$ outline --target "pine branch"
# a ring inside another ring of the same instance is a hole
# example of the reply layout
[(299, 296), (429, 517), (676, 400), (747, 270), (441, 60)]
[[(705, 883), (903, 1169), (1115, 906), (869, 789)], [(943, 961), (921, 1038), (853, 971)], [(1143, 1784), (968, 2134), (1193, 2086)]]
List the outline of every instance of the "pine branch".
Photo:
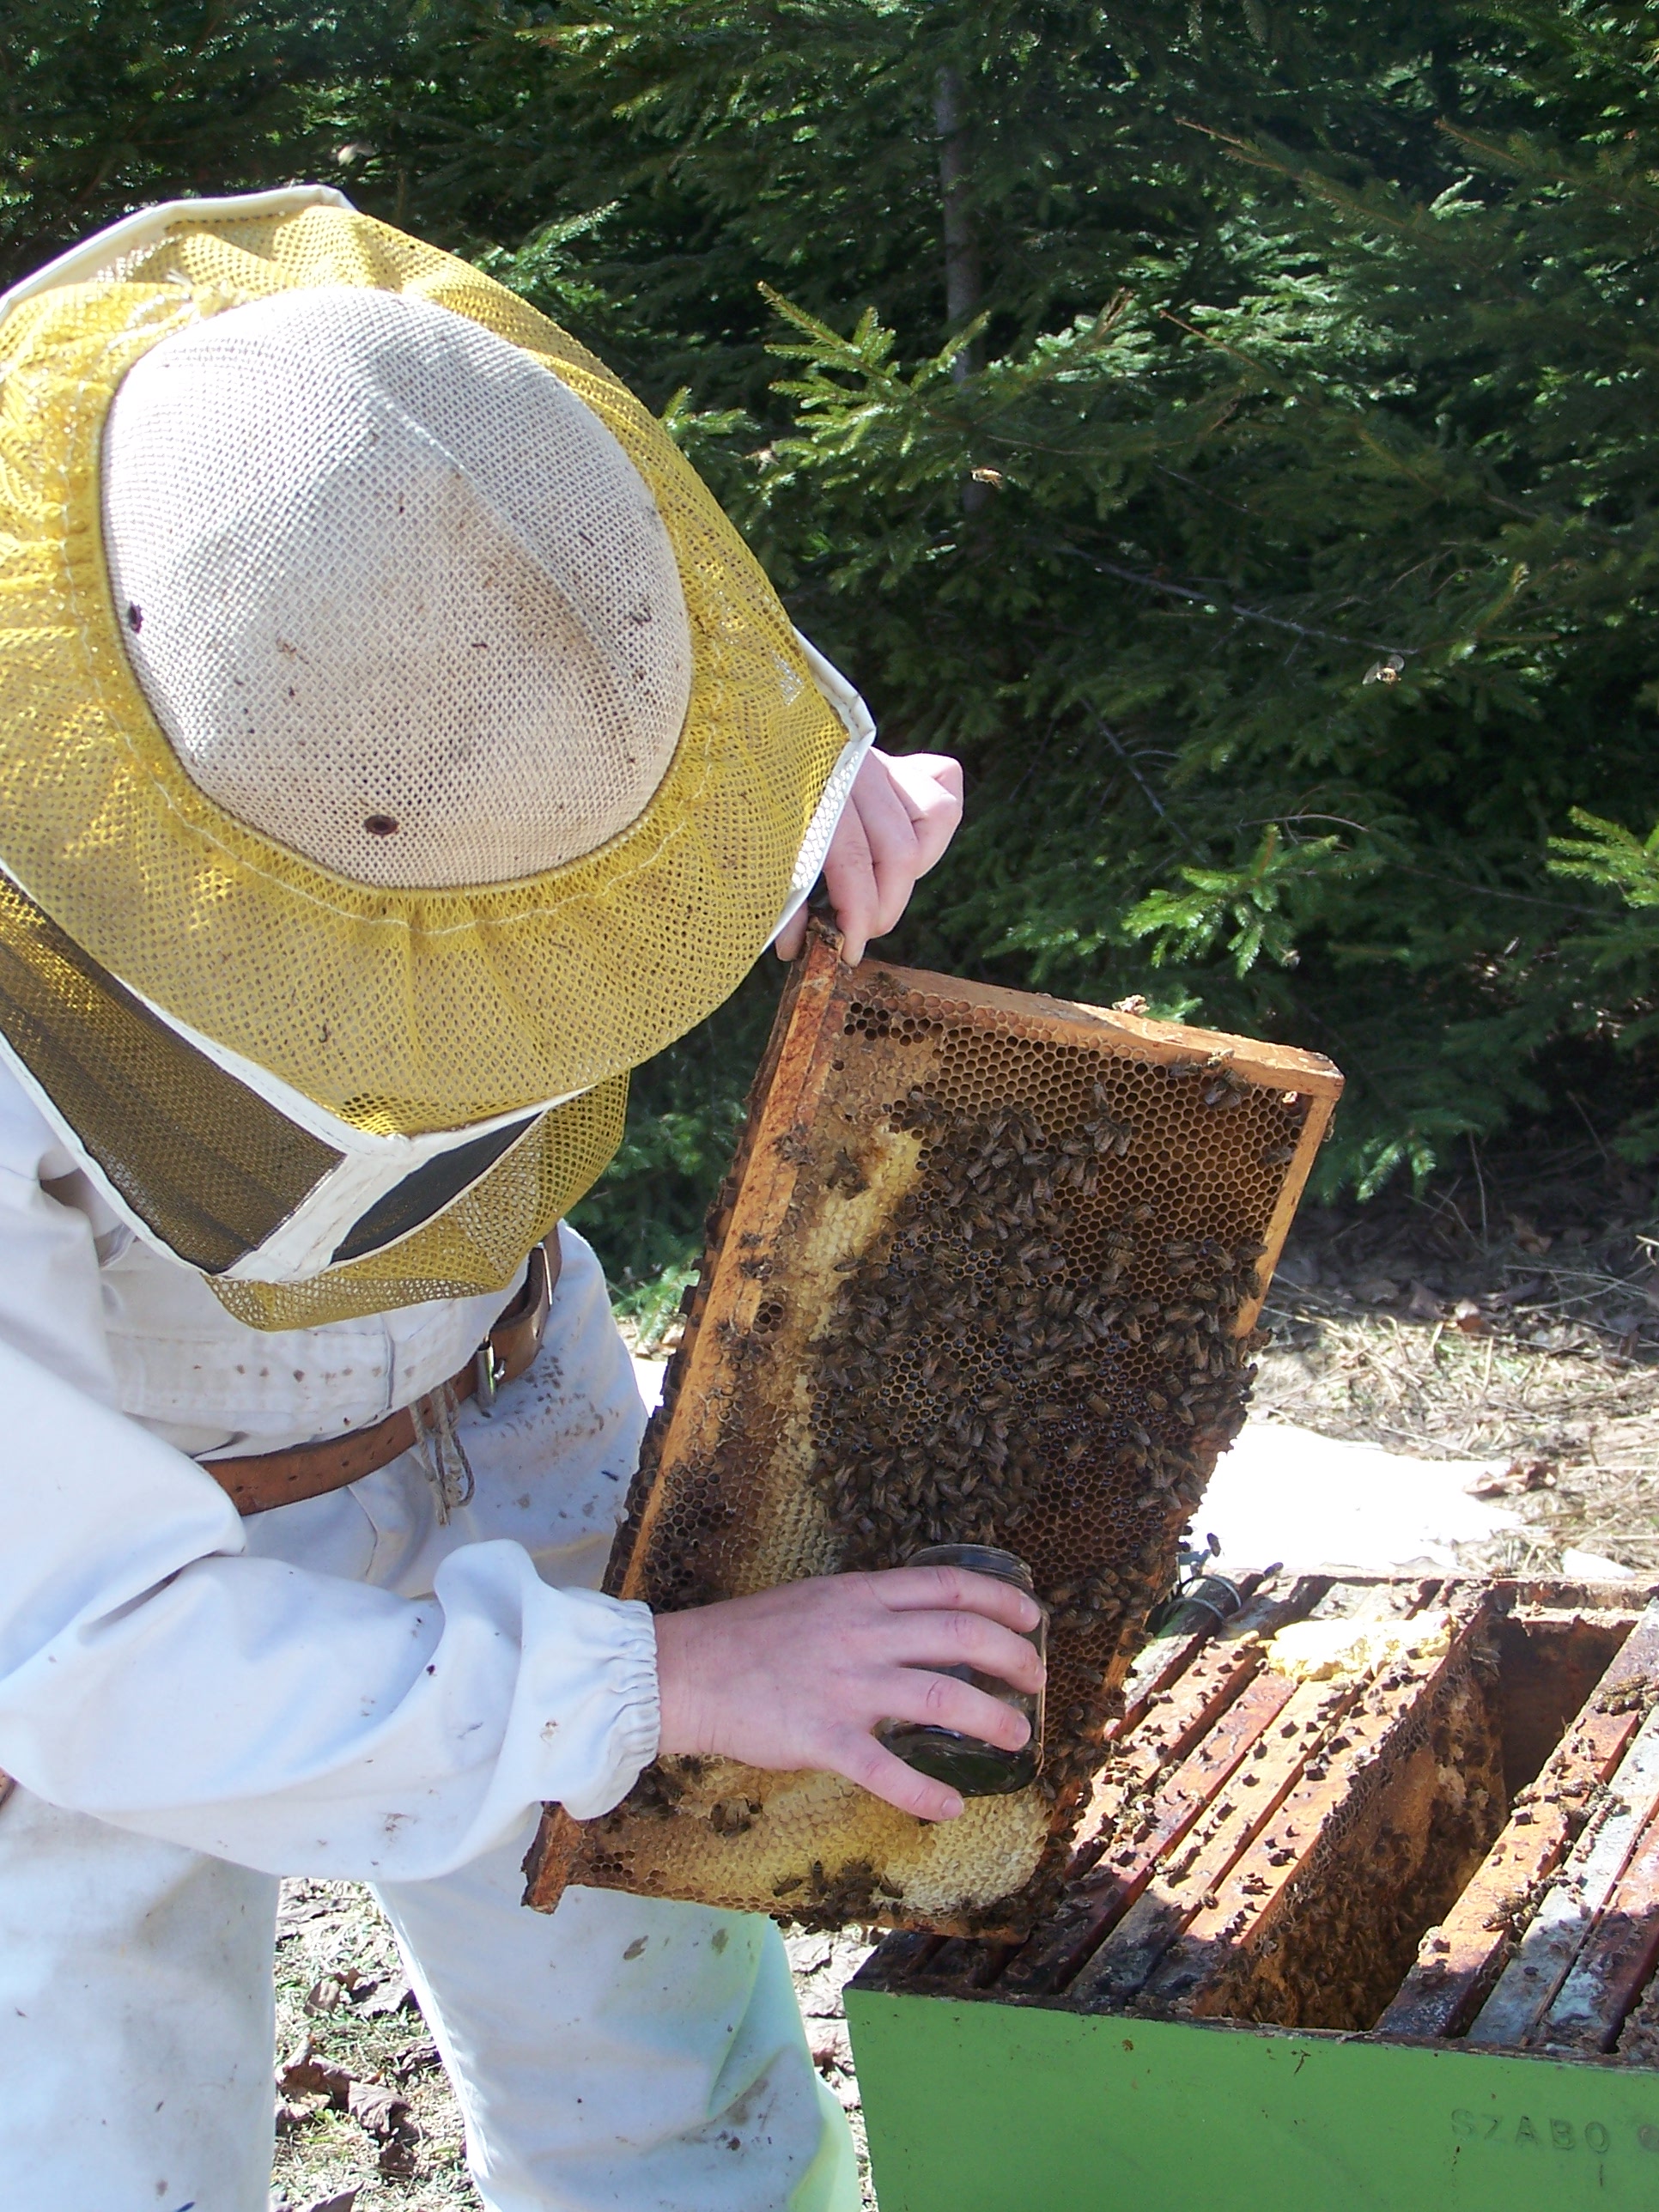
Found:
[(1330, 641), (1404, 659), (1419, 656), (1424, 647), (1389, 643), (1330, 630), (1244, 605), (1226, 596), (1224, 589), (1177, 584), (1172, 580), (1124, 568), (1073, 544), (1057, 542), (1053, 549), (1071, 558), (1085, 561), (1099, 572), (1164, 595), (1200, 605), (1232, 620), (1262, 624), (1305, 638)]

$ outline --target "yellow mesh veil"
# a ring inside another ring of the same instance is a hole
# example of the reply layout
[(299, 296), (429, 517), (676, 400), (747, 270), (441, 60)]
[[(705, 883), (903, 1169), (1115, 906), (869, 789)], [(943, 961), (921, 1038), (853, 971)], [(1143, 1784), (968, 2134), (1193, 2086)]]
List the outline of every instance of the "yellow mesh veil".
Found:
[(623, 1133), (628, 1086), (624, 1073), (538, 1116), (484, 1176), (418, 1228), (367, 1255), (295, 1283), (226, 1279), (222, 1271), (258, 1242), (339, 1157), (194, 1048), (106, 974), (0, 876), (0, 1032), (16, 1060), (74, 1127), (80, 1146), (135, 1212), (170, 1249), (208, 1276), (211, 1287), (237, 1319), (265, 1330), (307, 1327), (426, 1301), (507, 1289), (526, 1255), (589, 1188), (614, 1154)]
[[(365, 1131), (406, 1134), (454, 1128), (608, 1082), (685, 1031), (729, 994), (775, 927), (814, 811), (847, 739), (760, 568), (662, 428), (607, 370), (556, 325), (470, 266), (351, 210), (314, 205), (288, 213), (182, 216), (157, 243), (128, 254), (107, 279), (57, 286), (20, 301), (0, 326), (0, 865), (58, 926), (140, 996)], [(184, 774), (131, 675), (106, 580), (100, 527), (99, 435), (114, 389), (139, 355), (191, 322), (290, 287), (366, 285), (414, 295), (471, 319), (543, 361), (612, 431), (653, 491), (675, 551), (693, 632), (694, 665), (687, 722), (665, 776), (641, 817), (593, 853), (538, 876), (465, 890), (370, 890), (304, 860), (216, 806)]]

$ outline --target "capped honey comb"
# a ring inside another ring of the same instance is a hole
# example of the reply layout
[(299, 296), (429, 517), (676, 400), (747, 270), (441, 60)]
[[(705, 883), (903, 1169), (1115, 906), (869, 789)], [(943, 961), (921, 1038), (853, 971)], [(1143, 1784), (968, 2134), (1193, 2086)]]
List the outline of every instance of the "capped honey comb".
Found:
[(868, 962), (848, 969), (830, 933), (816, 928), (780, 1008), (732, 1176), (713, 1212), (702, 1274), (613, 1554), (606, 1588), (661, 1610), (704, 1604), (817, 1574), (897, 1565), (925, 1543), (993, 1541), (1024, 1557), (1052, 1614), (1044, 1767), (1036, 1784), (1006, 1796), (971, 1800), (960, 1820), (929, 1827), (832, 1775), (763, 1773), (723, 1759), (659, 1759), (615, 1813), (582, 1826), (550, 1808), (530, 1862), (529, 1902), (550, 1910), (568, 1880), (836, 1925), (849, 1920), (974, 1933), (1027, 1926), (1054, 1883), (1123, 1676), (1215, 1460), (1243, 1421), (1260, 1300), (1342, 1081), (1318, 1055)]

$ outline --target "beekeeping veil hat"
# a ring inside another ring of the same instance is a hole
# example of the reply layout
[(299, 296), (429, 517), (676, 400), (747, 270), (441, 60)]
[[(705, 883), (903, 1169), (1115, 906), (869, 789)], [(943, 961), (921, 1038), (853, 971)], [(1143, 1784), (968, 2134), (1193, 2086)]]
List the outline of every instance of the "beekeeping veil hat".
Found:
[(505, 1285), (529, 1247), (590, 1184), (618, 1141), (627, 1073), (724, 999), (809, 887), (872, 730), (856, 694), (792, 629), (756, 563), (658, 422), (568, 335), (482, 274), (309, 188), (229, 201), (176, 203), (119, 223), (0, 299), (0, 1049), (136, 1231), (204, 1273), (243, 1319), (276, 1328)]

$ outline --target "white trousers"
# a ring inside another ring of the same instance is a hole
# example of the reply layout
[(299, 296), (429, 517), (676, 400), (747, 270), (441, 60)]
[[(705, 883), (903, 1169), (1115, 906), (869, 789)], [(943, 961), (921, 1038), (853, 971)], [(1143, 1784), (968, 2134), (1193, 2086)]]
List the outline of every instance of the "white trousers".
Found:
[[(552, 1917), (521, 1906), (526, 1831), (508, 1845), (439, 1881), (390, 1884), (379, 1891), (465, 2112), (470, 2168), (489, 2212), (856, 2212), (856, 2172), (844, 2117), (811, 2066), (778, 1931), (766, 1921), (607, 1892), (572, 1889)], [(0, 1810), (0, 2178), (5, 2203), (35, 2212), (267, 2212), (273, 2132), (273, 1947), (277, 1885), (270, 1876), (52, 1808), (20, 1790)]]
[[(597, 1890), (572, 1890), (552, 1917), (524, 1908), (521, 1863), (534, 1828), (444, 1875), (386, 1881), (378, 1889), (465, 2112), (471, 2169), (489, 2212), (857, 2212), (856, 2167), (844, 2116), (812, 2069), (781, 1940), (769, 1922)], [(8, 2212), (267, 2212), (273, 2132), (273, 1954), (277, 1883), (270, 1874), (58, 1808), (20, 1789), (0, 1808), (0, 2208)], [(258, 1516), (246, 1528), (256, 1558), (421, 1601), (456, 1549), (511, 1537), (555, 1587), (592, 1587), (600, 1575), (644, 1415), (592, 1254), (567, 1232), (565, 1264), (542, 1358), (486, 1418), (474, 1402), (461, 1415), (477, 1493), (447, 1519), (412, 1454), (347, 1490)], [(128, 1379), (149, 1413), (202, 1421), (244, 1388), (283, 1400), (289, 1366), (269, 1358), (254, 1370), (215, 1305), (211, 1313), (129, 1315)], [(315, 1874), (313, 1840), (341, 1833), (337, 1801), (269, 1797), (268, 1748), (254, 1729), (242, 1751), (260, 1819), (283, 1823), (274, 1863)], [(147, 1677), (144, 1717), (162, 1757), (171, 1726), (189, 1735), (192, 1687), (216, 1663), (211, 1644)], [(283, 1441), (283, 1404), (276, 1404), (255, 1443), (262, 1450)], [(434, 1375), (451, 1371), (461, 1355), (441, 1344), (424, 1355)], [(356, 1859), (371, 1869), (396, 1850), (370, 1836)], [(399, 1336), (380, 1364), (391, 1372), (411, 1355)], [(463, 1349), (481, 1323), (460, 1314)], [(420, 1311), (389, 1319), (407, 1333)]]

